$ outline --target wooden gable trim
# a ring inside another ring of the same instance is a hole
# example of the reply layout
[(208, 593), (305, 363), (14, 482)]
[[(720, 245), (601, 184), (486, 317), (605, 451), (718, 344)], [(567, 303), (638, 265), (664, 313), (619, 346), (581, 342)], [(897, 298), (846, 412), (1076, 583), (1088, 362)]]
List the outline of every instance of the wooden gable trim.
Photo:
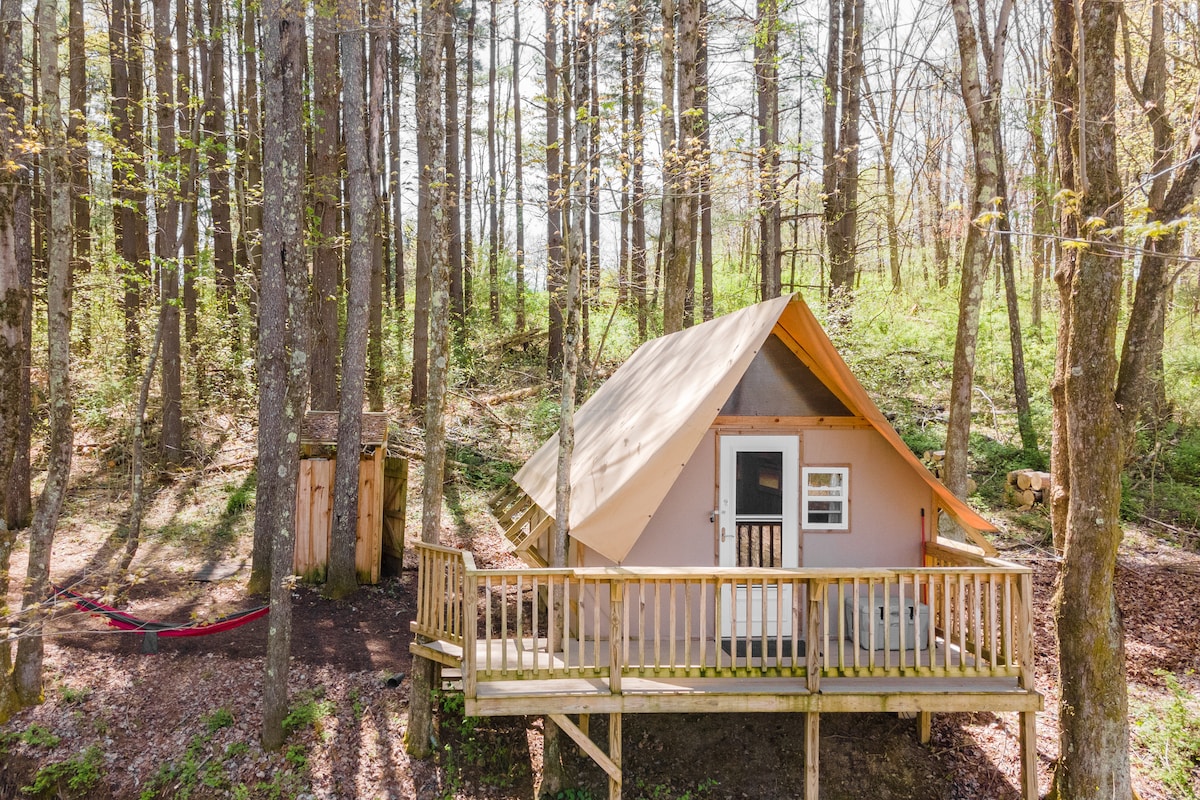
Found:
[(872, 425), (865, 418), (858, 416), (841, 417), (837, 416), (733, 416), (717, 416), (713, 422), (714, 427), (724, 427), (745, 430), (776, 428), (788, 428), (873, 429)]

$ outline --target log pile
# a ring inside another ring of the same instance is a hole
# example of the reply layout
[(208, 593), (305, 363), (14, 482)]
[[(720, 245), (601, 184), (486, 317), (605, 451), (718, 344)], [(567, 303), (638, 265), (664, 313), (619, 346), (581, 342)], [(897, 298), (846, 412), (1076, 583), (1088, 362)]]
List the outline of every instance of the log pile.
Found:
[(1011, 471), (1007, 475), (1005, 494), (1006, 500), (1021, 511), (1030, 510), (1034, 505), (1048, 503), (1051, 484), (1051, 477), (1049, 473), (1035, 470), (1024, 469)]
[[(922, 462), (937, 479), (944, 482), (945, 478), (944, 462), (945, 458), (945, 450), (932, 451), (927, 449), (922, 456)], [(968, 476), (967, 487), (967, 495), (974, 494), (977, 490), (977, 485), (975, 480)]]

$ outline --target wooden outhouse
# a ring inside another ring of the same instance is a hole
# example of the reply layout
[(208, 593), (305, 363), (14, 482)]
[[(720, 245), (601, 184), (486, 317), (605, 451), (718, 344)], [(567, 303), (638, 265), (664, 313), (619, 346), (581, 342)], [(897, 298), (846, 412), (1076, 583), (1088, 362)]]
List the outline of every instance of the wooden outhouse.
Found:
[[(475, 715), (540, 713), (551, 715), (610, 775), (611, 796), (620, 797), (620, 714), (719, 711), (804, 711), (807, 797), (816, 798), (820, 712), (914, 711), (921, 739), (927, 739), (931, 712), (980, 710), (1020, 712), (1024, 797), (1037, 797), (1034, 721), (1042, 700), (1032, 684), (1031, 570), (1000, 559), (982, 534), (993, 527), (931, 475), (903, 442), (853, 375), (799, 295), (774, 299), (644, 344), (576, 413), (567, 566), (547, 567), (556, 506), (557, 436), (536, 452), (493, 503), (493, 513), (527, 570), (477, 570), (469, 552), (418, 544), (420, 589), (413, 653), (461, 669), (466, 712)], [(611, 715), (608, 753), (567, 716), (571, 713)]]
[[(388, 419), (386, 413), (363, 413), (359, 462), (356, 567), (359, 583), (378, 583), (384, 561), (396, 562), (402, 557), (407, 468), (407, 461), (387, 458)], [(327, 566), (332, 522), (334, 484), (337, 458), (338, 412), (309, 410), (304, 417), (301, 435), (301, 457), (297, 489), (296, 539), (294, 572), (312, 582), (323, 582)]]

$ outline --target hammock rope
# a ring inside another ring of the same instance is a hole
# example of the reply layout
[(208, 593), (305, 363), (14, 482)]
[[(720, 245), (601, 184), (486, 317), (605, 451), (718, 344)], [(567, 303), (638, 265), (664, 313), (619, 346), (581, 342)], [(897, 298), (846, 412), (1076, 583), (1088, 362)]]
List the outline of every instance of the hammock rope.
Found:
[(198, 620), (185, 623), (175, 623), (141, 619), (68, 589), (53, 585), (55, 598), (64, 597), (81, 610), (93, 615), (105, 617), (109, 625), (124, 631), (135, 632), (165, 637), (191, 637), (208, 635), (233, 629), (265, 616), (269, 611), (269, 606), (262, 606), (241, 611), (209, 621)]

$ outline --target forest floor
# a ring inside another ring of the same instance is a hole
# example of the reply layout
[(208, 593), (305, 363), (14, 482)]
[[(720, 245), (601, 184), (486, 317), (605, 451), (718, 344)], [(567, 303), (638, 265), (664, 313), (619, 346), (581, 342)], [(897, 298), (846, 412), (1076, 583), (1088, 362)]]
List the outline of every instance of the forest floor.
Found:
[[(427, 761), (411, 761), (404, 751), (410, 671), (409, 624), (416, 606), (412, 563), (399, 576), (362, 589), (350, 600), (332, 603), (310, 587), (295, 588), (290, 684), (294, 727), (283, 752), (264, 752), (258, 743), (267, 619), (207, 637), (160, 640), (158, 654), (141, 653), (141, 635), (121, 633), (65, 605), (58, 608), (45, 637), (45, 703), (22, 712), (0, 729), (0, 798), (19, 797), (41, 777), (49, 795), (97, 798), (532, 798), (540, 764), (540, 718), (461, 719), (449, 694), (438, 716), (440, 749)], [(209, 420), (204, 464), (158, 477), (146, 521), (146, 534), (132, 567), (137, 579), (118, 602), (138, 617), (167, 620), (212, 618), (258, 604), (245, 595), (253, 507), (244, 505), (254, 450), (250, 423), (230, 417)], [(821, 781), (823, 798), (1017, 798), (1019, 765), (1016, 714), (936, 714), (930, 745), (917, 744), (915, 721), (890, 715), (824, 715), (821, 727)], [(798, 715), (627, 715), (623, 735), (626, 798), (798, 798), (803, 792), (803, 728)], [(1199, 692), (1200, 556), (1131, 528), (1118, 561), (1118, 589), (1125, 620), (1133, 728), (1169, 716), (1157, 711)], [(120, 445), (83, 432), (77, 439), (75, 473), (53, 552), (52, 579), (94, 596), (102, 594), (121, 544), (115, 535), (129, 502)], [(1005, 557), (1034, 567), (1037, 683), (1047, 702), (1038, 717), (1039, 782), (1044, 793), (1057, 752), (1057, 684), (1051, 601), (1057, 562), (1013, 525), (998, 543)], [(449, 482), (443, 542), (472, 549), (480, 566), (514, 565), (484, 507), (485, 490), (456, 479)], [(1181, 796), (1178, 785), (1164, 784), (1151, 737), (1135, 735), (1135, 785), (1145, 800)], [(605, 775), (571, 747), (568, 764), (579, 782), (571, 800), (606, 797)], [(468, 448), (511, 447), (484, 436), (466, 436)], [(13, 554), (13, 588), (20, 587), (27, 553)], [(410, 509), (418, 509), (419, 462), (410, 481)], [(1200, 792), (1200, 769), (1184, 764), (1184, 780)], [(419, 530), (419, 510), (409, 517), (408, 532)], [(1161, 671), (1177, 676), (1176, 692)]]

